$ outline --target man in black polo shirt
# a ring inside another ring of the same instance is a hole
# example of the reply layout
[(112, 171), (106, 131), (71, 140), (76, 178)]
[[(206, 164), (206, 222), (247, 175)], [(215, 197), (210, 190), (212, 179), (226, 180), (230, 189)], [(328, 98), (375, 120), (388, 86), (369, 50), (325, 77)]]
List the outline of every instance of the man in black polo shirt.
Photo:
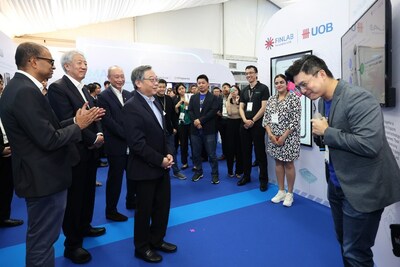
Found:
[(256, 160), (259, 164), (259, 169), (260, 191), (266, 191), (268, 187), (267, 160), (265, 149), (265, 130), (262, 126), (262, 121), (266, 106), (267, 101), (270, 95), (268, 87), (257, 80), (258, 71), (255, 66), (250, 65), (246, 67), (245, 72), (249, 85), (244, 88), (240, 96), (240, 105), (239, 112), (242, 119), (242, 123), (240, 129), (240, 133), (242, 145), (244, 174), (241, 180), (238, 181), (238, 186), (246, 185), (245, 184), (251, 181), (252, 156), (252, 147), (254, 143)]

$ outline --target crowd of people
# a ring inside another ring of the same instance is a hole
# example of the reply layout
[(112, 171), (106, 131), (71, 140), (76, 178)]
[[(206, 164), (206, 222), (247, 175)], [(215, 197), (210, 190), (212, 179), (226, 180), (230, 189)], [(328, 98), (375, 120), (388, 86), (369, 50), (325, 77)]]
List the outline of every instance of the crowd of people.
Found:
[[(178, 83), (172, 88), (167, 88), (168, 82), (158, 77), (150, 65), (135, 67), (130, 76), (134, 88), (132, 92), (125, 90), (125, 74), (121, 67), (114, 65), (109, 67), (103, 91), (99, 83), (82, 84), (88, 68), (84, 53), (74, 50), (64, 53), (60, 61), (65, 75), (47, 87), (47, 82), (55, 69), (53, 57), (47, 48), (38, 44), (27, 42), (19, 45), (15, 55), (18, 70), (4, 90), (4, 79), (0, 74), (0, 128), (1, 132), (0, 227), (11, 227), (23, 224), (22, 220), (10, 218), (13, 192), (26, 199), (28, 218), (26, 241), (26, 266), (54, 266), (54, 244), (62, 229), (65, 236), (64, 256), (77, 264), (89, 262), (92, 254), (83, 247), (83, 238), (105, 235), (106, 228), (92, 226), (97, 170), (101, 157), (106, 156), (109, 167), (106, 184), (105, 218), (117, 222), (127, 221), (128, 217), (117, 210), (125, 172), (127, 189), (125, 204), (127, 209), (135, 209), (134, 232), (135, 257), (148, 262), (160, 262), (163, 258), (157, 251), (172, 253), (177, 252), (178, 246), (164, 240), (168, 223), (171, 197), (170, 168), (173, 176), (181, 180), (188, 179), (182, 171), (192, 166), (193, 174), (190, 181), (197, 182), (205, 176), (215, 185), (220, 184), (219, 160), (226, 160), (228, 178), (238, 178), (237, 185), (242, 186), (252, 181), (253, 148), (258, 171), (259, 191), (268, 191), (267, 152), (275, 161), (275, 169), (279, 190), (271, 201), (290, 208), (294, 201), (293, 193), (296, 173), (294, 162), (300, 155), (300, 125), (301, 109), (299, 97), (289, 90), (288, 83), (292, 80), (301, 93), (313, 100), (322, 96), (319, 109), (325, 115), (320, 119), (312, 119), (313, 133), (326, 148), (328, 195), (345, 266), (356, 266), (359, 261), (372, 261), (372, 246), (384, 207), (399, 200), (399, 169), (384, 136), (381, 112), (373, 98), (362, 89), (335, 80), (323, 60), (313, 56), (307, 56), (295, 62), (286, 72), (273, 78), (276, 93), (271, 96), (269, 88), (258, 80), (258, 68), (252, 64), (244, 69), (248, 85), (241, 90), (238, 86), (227, 83), (211, 88), (208, 76), (200, 73), (196, 82), (188, 88), (182, 83)], [(211, 168), (211, 175), (204, 174), (202, 164), (207, 160)], [(218, 132), (221, 140), (222, 155), (217, 157)], [(364, 169), (347, 169), (347, 160)], [(365, 179), (369, 180), (368, 185), (355, 186)], [(376, 187), (378, 180), (386, 186)], [(365, 138), (354, 138), (358, 134)]]

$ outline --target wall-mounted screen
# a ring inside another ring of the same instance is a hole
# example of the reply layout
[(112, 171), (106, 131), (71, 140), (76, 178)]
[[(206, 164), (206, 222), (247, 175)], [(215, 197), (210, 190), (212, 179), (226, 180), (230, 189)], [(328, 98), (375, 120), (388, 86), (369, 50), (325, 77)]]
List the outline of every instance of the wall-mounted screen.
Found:
[(382, 106), (394, 106), (395, 102), (393, 98), (394, 89), (391, 88), (391, 5), (390, 0), (377, 0), (355, 23), (341, 38), (342, 62), (342, 79), (356, 85), (363, 87), (371, 92)]
[[(312, 114), (312, 104), (311, 100), (300, 94), (296, 94), (300, 97), (301, 103), (301, 119), (300, 123), (301, 127), (300, 132), (300, 140), (302, 145), (312, 146), (311, 118)], [(278, 74), (284, 74), (287, 69), (293, 64), (293, 62), (305, 55), (312, 55), (312, 50), (297, 53), (285, 55), (274, 57), (270, 59), (271, 67), (271, 91), (273, 96), (276, 92), (273, 82), (274, 77)], [(293, 82), (289, 82), (288, 85), (289, 90), (295, 90)]]

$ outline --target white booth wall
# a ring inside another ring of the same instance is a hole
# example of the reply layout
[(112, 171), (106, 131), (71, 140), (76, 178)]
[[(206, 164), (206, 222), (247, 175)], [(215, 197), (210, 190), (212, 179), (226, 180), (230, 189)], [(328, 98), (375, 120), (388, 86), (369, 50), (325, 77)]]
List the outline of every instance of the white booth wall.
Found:
[[(270, 86), (272, 77), (270, 77), (270, 58), (310, 50), (314, 54), (324, 59), (335, 77), (341, 78), (341, 50), (340, 43), (341, 37), (350, 27), (369, 7), (375, 1), (371, 0), (327, 0), (323, 1), (309, 0), (300, 3), (291, 5), (282, 9), (273, 15), (264, 29), (260, 31), (260, 38), (257, 45), (259, 76), (260, 81)], [(324, 170), (324, 157), (317, 145), (310, 147), (302, 146), (299, 160), (295, 161), (296, 171), (296, 177), (295, 192), (316, 201), (329, 206), (326, 195), (326, 182)], [(382, 217), (375, 245), (373, 249), (375, 262), (378, 267), (400, 266), (400, 259), (393, 256), (389, 225), (393, 223), (400, 224), (400, 202), (386, 208)], [(392, 68), (393, 77), (392, 84), (399, 91), (400, 85), (400, 0), (392, 0), (392, 45), (393, 49)], [(400, 162), (400, 112), (399, 93), (397, 93), (397, 106), (393, 108), (383, 108), (386, 134), (399, 165)], [(273, 159), (269, 157), (269, 167), (268, 171), (272, 181), (276, 182), (276, 178)], [(305, 169), (316, 179), (309, 179), (300, 173), (300, 169)], [(273, 46), (266, 46), (266, 41), (271, 39), (275, 41)], [(316, 34), (304, 35), (308, 31)]]

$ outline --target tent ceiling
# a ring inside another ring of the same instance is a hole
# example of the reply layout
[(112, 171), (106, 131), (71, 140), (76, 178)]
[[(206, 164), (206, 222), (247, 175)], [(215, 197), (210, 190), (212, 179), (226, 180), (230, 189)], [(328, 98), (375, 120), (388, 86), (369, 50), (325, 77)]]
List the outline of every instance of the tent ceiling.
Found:
[(155, 13), (220, 3), (228, 1), (229, 0), (0, 0), (0, 29), (6, 34), (11, 37), (44, 32), (49, 32), (64, 29), (74, 28), (86, 25), (132, 17), (140, 16)]

